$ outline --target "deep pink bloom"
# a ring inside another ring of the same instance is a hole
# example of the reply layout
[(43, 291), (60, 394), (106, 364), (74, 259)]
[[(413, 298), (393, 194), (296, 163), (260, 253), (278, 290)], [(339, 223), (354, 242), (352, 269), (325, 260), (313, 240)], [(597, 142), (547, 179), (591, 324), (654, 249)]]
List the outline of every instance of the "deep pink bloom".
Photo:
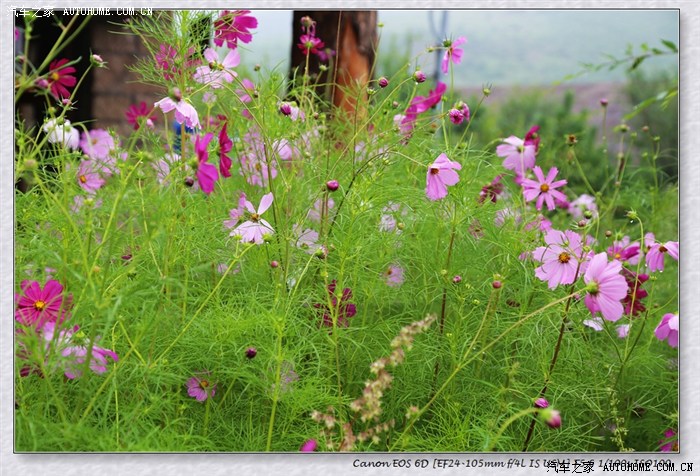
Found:
[(115, 149), (115, 144), (114, 139), (110, 133), (103, 129), (94, 129), (89, 131), (85, 131), (81, 134), (80, 147), (83, 152), (92, 159), (104, 160), (110, 155), (111, 151)]
[(467, 42), (467, 38), (462, 36), (453, 41), (446, 41), (446, 50), (442, 60), (441, 65), (442, 72), (446, 74), (449, 70), (449, 66), (450, 62), (454, 64), (460, 64), (462, 57), (464, 51), (460, 48), (456, 47)]
[(175, 109), (175, 120), (180, 124), (184, 123), (188, 127), (194, 129), (200, 126), (198, 114), (196, 110), (189, 102), (183, 99), (176, 101), (169, 97), (167, 97), (155, 103), (154, 106), (158, 106), (165, 114)]
[(314, 452), (317, 448), (318, 444), (316, 440), (312, 439), (310, 439), (303, 443), (300, 448), (299, 452)]
[(545, 422), (550, 428), (557, 429), (561, 427), (562, 423), (561, 415), (559, 411), (557, 410), (547, 408), (544, 413), (545, 417)]
[(90, 194), (93, 194), (105, 184), (105, 181), (96, 170), (97, 166), (95, 162), (88, 160), (82, 160), (78, 169), (77, 177), (78, 185)]
[(138, 106), (133, 104), (129, 106), (125, 114), (128, 123), (133, 126), (134, 130), (138, 130), (143, 122), (148, 128), (153, 128), (156, 117), (152, 112), (144, 101), (141, 101)]
[(270, 224), (260, 216), (268, 210), (273, 201), (273, 193), (268, 193), (262, 197), (257, 212), (251, 203), (247, 199), (244, 204), (249, 213), (248, 220), (236, 227), (231, 233), (233, 235), (240, 235), (243, 242), (253, 243), (259, 245), (264, 243), (264, 235), (274, 234), (274, 230)]
[(348, 319), (352, 317), (356, 314), (356, 306), (349, 302), (352, 298), (352, 292), (350, 288), (344, 288), (339, 301), (335, 294), (336, 284), (336, 280), (334, 280), (327, 286), (327, 290), (330, 300), (331, 307), (329, 308), (328, 303), (318, 303), (314, 304), (315, 308), (322, 310), (322, 316), (321, 325), (328, 327), (333, 327), (333, 319), (332, 314), (337, 314), (337, 327), (347, 327), (349, 323)]
[(404, 133), (410, 132), (413, 128), (419, 114), (423, 113), (440, 103), (442, 96), (447, 89), (447, 84), (440, 82), (438, 82), (434, 90), (430, 90), (428, 96), (415, 96), (412, 100), (404, 115), (394, 118), (395, 122), (399, 122), (401, 131)]
[(426, 179), (426, 195), (431, 200), (439, 200), (443, 198), (447, 195), (447, 186), (453, 186), (459, 182), (459, 177), (455, 170), (461, 170), (461, 166), (458, 162), (449, 160), (446, 154), (442, 153), (438, 157), (428, 168)]
[(662, 319), (654, 331), (656, 337), (660, 340), (666, 340), (671, 347), (677, 348), (679, 343), (679, 314), (667, 313), (662, 318)]
[(628, 288), (626, 280), (620, 273), (622, 266), (621, 262), (615, 260), (608, 262), (606, 253), (598, 253), (591, 260), (584, 275), (588, 293), (584, 299), (585, 303), (592, 315), (598, 312), (602, 314), (603, 318), (610, 321), (617, 321), (623, 314), (623, 306), (621, 302), (627, 294)]
[(252, 35), (250, 29), (258, 28), (258, 20), (250, 14), (250, 10), (241, 10), (231, 11), (225, 10), (214, 23), (215, 32), (214, 39), (215, 46), (221, 46), (226, 42), (227, 47), (231, 49), (237, 48), (239, 40), (245, 44), (252, 42)]
[(547, 281), (549, 288), (553, 289), (560, 284), (572, 284), (584, 270), (583, 263), (579, 264), (583, 252), (581, 236), (570, 230), (561, 231), (552, 229), (545, 234), (545, 246), (536, 248), (532, 254), (533, 259), (539, 261), (543, 264), (535, 270), (535, 276), (541, 280)]
[(541, 211), (543, 203), (547, 203), (547, 207), (550, 211), (555, 209), (554, 199), (566, 200), (566, 196), (561, 192), (555, 189), (567, 184), (567, 180), (563, 180), (553, 181), (559, 171), (556, 167), (552, 167), (545, 178), (540, 166), (534, 166), (533, 171), (537, 180), (527, 179), (523, 179), (522, 183), (524, 199), (528, 202), (536, 199), (536, 209)]
[(650, 272), (658, 271), (663, 271), (664, 267), (664, 256), (666, 253), (677, 261), (679, 258), (679, 242), (669, 241), (663, 244), (658, 243), (653, 244), (646, 254), (646, 264)]
[(426, 74), (419, 70), (418, 70), (414, 72), (413, 77), (416, 83), (421, 83), (425, 82), (426, 78)]
[(232, 165), (232, 162), (230, 158), (227, 154), (232, 150), (233, 144), (232, 140), (227, 136), (227, 123), (224, 124), (219, 134), (219, 169), (223, 177), (231, 177), (230, 169)]
[(677, 432), (673, 429), (668, 428), (664, 433), (664, 437), (659, 443), (659, 451), (664, 452), (679, 452), (679, 444), (677, 434)]
[(404, 270), (400, 265), (396, 264), (391, 264), (383, 274), (386, 284), (391, 287), (399, 287), (404, 281)]
[(240, 64), (240, 55), (236, 49), (229, 51), (223, 61), (219, 63), (218, 54), (213, 48), (207, 48), (204, 53), (204, 57), (208, 61), (207, 65), (197, 67), (193, 77), (196, 82), (209, 85), (212, 89), (217, 89), (222, 87), (223, 83), (231, 83), (238, 74), (232, 69)]
[(642, 288), (642, 284), (649, 279), (649, 275), (645, 274), (638, 274), (624, 267), (622, 269), (622, 273), (628, 285), (628, 291), (626, 296), (623, 300), (624, 312), (625, 314), (634, 316), (643, 312), (647, 309), (642, 302), (642, 299), (648, 296), (647, 291)]
[(163, 71), (164, 80), (170, 80), (174, 77), (172, 73), (176, 72), (175, 59), (177, 55), (177, 50), (173, 46), (164, 44), (159, 44), (159, 51), (155, 55), (155, 59), (160, 69), (164, 70)]
[(208, 152), (207, 148), (209, 143), (214, 137), (213, 133), (208, 133), (203, 137), (196, 134), (195, 141), (195, 151), (198, 158), (198, 167), (196, 173), (198, 182), (203, 192), (208, 195), (213, 191), (215, 182), (218, 180), (218, 173), (216, 168), (214, 165), (207, 163), (208, 157)]
[(47, 79), (52, 94), (57, 98), (61, 99), (70, 97), (70, 93), (67, 88), (71, 88), (75, 86), (77, 82), (77, 78), (71, 75), (77, 71), (73, 66), (62, 66), (69, 62), (66, 58), (59, 60), (55, 60), (50, 63)]
[(309, 34), (304, 34), (299, 37), (299, 42), (297, 45), (304, 55), (311, 53), (318, 55), (324, 47), (325, 45), (323, 41), (313, 35)]
[(21, 286), (22, 295), (17, 294), (15, 297), (16, 302), (15, 319), (20, 323), (26, 326), (31, 326), (37, 329), (41, 329), (46, 323), (53, 322), (62, 323), (69, 315), (68, 310), (72, 303), (72, 295), (66, 296), (64, 301), (63, 290), (63, 286), (57, 281), (52, 279), (47, 281), (43, 289), (37, 281), (30, 281), (26, 280), (22, 281)]
[(535, 163), (535, 153), (536, 149), (534, 145), (530, 144), (525, 144), (523, 140), (511, 135), (500, 145), (496, 149), (496, 154), (500, 157), (505, 157), (503, 164), (504, 168), (515, 171), (517, 175), (524, 175), (526, 169), (531, 169)]
[(186, 385), (188, 390), (188, 395), (194, 398), (198, 401), (203, 402), (209, 398), (214, 397), (216, 389), (216, 384), (211, 382), (208, 371), (204, 371), (197, 373), (187, 381)]
[(549, 407), (549, 403), (545, 398), (539, 397), (541, 398), (537, 398), (534, 403), (534, 406), (538, 408), (547, 408)]
[(538, 151), (540, 143), (540, 138), (538, 132), (541, 126), (535, 125), (530, 128), (530, 130), (526, 134), (524, 138), (524, 145), (533, 145), (535, 148), (535, 153)]
[(632, 265), (638, 264), (640, 247), (639, 242), (630, 243), (630, 239), (628, 236), (624, 236), (621, 241), (614, 241), (612, 246), (608, 247), (607, 252), (610, 258), (625, 262), (625, 261)]

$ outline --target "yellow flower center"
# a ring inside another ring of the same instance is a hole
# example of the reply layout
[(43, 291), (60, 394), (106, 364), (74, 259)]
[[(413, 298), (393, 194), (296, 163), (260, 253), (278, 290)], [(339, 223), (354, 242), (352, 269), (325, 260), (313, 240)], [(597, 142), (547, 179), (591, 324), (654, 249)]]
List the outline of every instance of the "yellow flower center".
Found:
[(58, 81), (60, 78), (60, 74), (59, 76), (58, 72), (52, 72), (49, 76), (52, 81)]
[(209, 386), (209, 382), (206, 380), (201, 380), (200, 383), (200, 387), (204, 389), (205, 389)]
[(567, 263), (569, 262), (571, 257), (570, 256), (568, 253), (564, 252), (561, 252), (558, 257), (558, 261), (561, 263)]
[(82, 183), (86, 183), (87, 181), (87, 179), (85, 175), (80, 175), (79, 177), (79, 181)]
[(619, 259), (621, 258), (621, 254), (618, 252), (619, 253), (615, 253), (614, 257), (615, 259)]
[(35, 300), (34, 306), (35, 310), (40, 311), (41, 311), (46, 307), (46, 303), (45, 302), (41, 300), (37, 300), (36, 302)]
[(253, 213), (250, 218), (253, 222), (257, 222), (259, 221), (260, 217), (257, 213)]
[(665, 246), (661, 245), (659, 248), (659, 252), (663, 253), (668, 251), (668, 250)]
[(541, 184), (540, 189), (542, 193), (544, 193), (548, 192), (550, 188), (548, 184), (544, 183), (546, 184)]

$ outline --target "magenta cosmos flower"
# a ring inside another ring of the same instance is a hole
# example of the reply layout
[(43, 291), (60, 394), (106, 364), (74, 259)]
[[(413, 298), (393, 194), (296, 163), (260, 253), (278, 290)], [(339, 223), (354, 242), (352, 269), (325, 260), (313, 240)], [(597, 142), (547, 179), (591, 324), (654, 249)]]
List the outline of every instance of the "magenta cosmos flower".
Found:
[(208, 195), (213, 191), (215, 182), (218, 180), (218, 173), (216, 168), (214, 165), (207, 163), (208, 157), (208, 152), (207, 148), (209, 143), (214, 137), (213, 133), (208, 133), (204, 136), (196, 135), (194, 148), (198, 158), (198, 166), (196, 174), (199, 184), (203, 192)]
[(449, 160), (446, 154), (442, 153), (438, 157), (428, 168), (426, 179), (426, 195), (431, 200), (439, 200), (443, 198), (447, 195), (447, 186), (453, 186), (459, 182), (459, 177), (455, 170), (461, 170), (461, 166), (458, 162)]
[(535, 159), (536, 147), (532, 144), (527, 144), (521, 139), (514, 136), (510, 136), (500, 145), (496, 149), (496, 154), (500, 157), (505, 157), (503, 164), (504, 168), (515, 171), (519, 175), (524, 175), (526, 169), (530, 169), (535, 165)]
[(273, 193), (268, 193), (262, 197), (257, 212), (250, 201), (245, 200), (244, 205), (249, 214), (248, 220), (236, 227), (231, 233), (231, 235), (239, 235), (243, 242), (253, 243), (257, 245), (263, 244), (265, 235), (273, 234), (274, 230), (270, 224), (260, 216), (267, 211), (273, 202)]
[(72, 295), (67, 295), (64, 301), (63, 291), (63, 287), (57, 280), (51, 280), (47, 281), (43, 289), (38, 282), (25, 280), (21, 284), (22, 295), (16, 295), (17, 306), (15, 312), (15, 319), (20, 323), (26, 326), (31, 326), (37, 329), (41, 329), (47, 322), (56, 322), (60, 324), (67, 318), (69, 309), (72, 302)]
[(661, 321), (654, 331), (656, 337), (660, 340), (666, 340), (671, 347), (676, 348), (678, 347), (679, 339), (679, 318), (678, 314), (668, 313), (663, 316)]
[(193, 77), (196, 82), (209, 85), (212, 89), (217, 89), (222, 87), (224, 82), (230, 84), (237, 75), (233, 69), (240, 64), (240, 55), (236, 49), (231, 50), (220, 63), (217, 52), (211, 48), (207, 48), (204, 53), (204, 57), (208, 61), (208, 65), (197, 67)]
[(194, 398), (198, 401), (202, 402), (215, 395), (216, 388), (216, 384), (211, 382), (209, 376), (209, 372), (204, 371), (196, 374), (188, 380), (186, 384), (188, 391), (188, 395)]
[(194, 129), (200, 126), (198, 114), (195, 108), (188, 102), (184, 99), (180, 99), (176, 101), (169, 97), (167, 97), (153, 104), (157, 106), (165, 113), (175, 110), (175, 120), (180, 124), (184, 123), (188, 127)]
[(456, 47), (467, 42), (466, 37), (460, 35), (455, 41), (446, 40), (443, 45), (447, 48), (444, 55), (442, 59), (441, 66), (442, 72), (446, 74), (449, 70), (449, 64), (452, 63), (456, 65), (461, 63), (463, 52), (461, 48)]
[[(94, 339), (92, 343), (88, 345), (80, 341), (86, 339), (78, 333), (80, 327), (76, 325), (72, 328), (59, 331), (59, 335), (56, 340), (60, 354), (63, 359), (62, 365), (64, 369), (64, 375), (69, 379), (74, 379), (79, 378), (82, 374), (82, 369), (89, 354), (90, 356), (90, 361), (88, 365), (93, 372), (100, 375), (107, 371), (108, 358), (115, 362), (119, 360), (118, 355), (113, 351), (96, 345), (99, 341), (99, 337)], [(42, 330), (42, 334), (48, 346), (54, 341), (55, 323), (51, 322), (46, 324)]]
[(653, 244), (646, 254), (646, 264), (650, 272), (659, 271), (663, 271), (664, 267), (664, 257), (666, 253), (677, 261), (679, 258), (679, 242), (669, 241), (663, 244), (657, 243)]
[(555, 189), (567, 184), (567, 180), (563, 180), (553, 181), (559, 171), (556, 167), (552, 167), (545, 178), (540, 166), (534, 166), (533, 171), (537, 180), (527, 179), (522, 179), (523, 194), (526, 201), (528, 202), (536, 199), (536, 209), (541, 211), (543, 203), (546, 203), (548, 210), (555, 210), (555, 205), (554, 200), (561, 200), (566, 201), (566, 196), (561, 192)]
[(128, 123), (133, 126), (134, 130), (138, 130), (141, 126), (143, 124), (152, 129), (157, 116), (151, 114), (152, 110), (147, 106), (146, 102), (142, 101), (137, 105), (133, 104), (129, 106), (125, 114)]
[(536, 248), (532, 254), (533, 259), (539, 261), (543, 264), (535, 270), (535, 276), (541, 280), (547, 281), (549, 288), (553, 289), (560, 284), (571, 284), (576, 280), (579, 274), (583, 272), (583, 266), (578, 266), (583, 252), (581, 236), (570, 230), (562, 231), (551, 229), (545, 235), (546, 246)]
[(627, 261), (629, 264), (634, 265), (638, 263), (639, 259), (640, 244), (637, 242), (630, 243), (630, 239), (629, 236), (624, 236), (620, 241), (614, 241), (612, 246), (608, 247), (606, 251), (611, 259), (615, 259), (621, 261)]
[(317, 448), (318, 444), (316, 440), (314, 439), (310, 439), (303, 443), (300, 448), (299, 452), (314, 452)]
[(231, 177), (230, 169), (232, 165), (231, 158), (227, 154), (232, 150), (233, 144), (227, 133), (227, 123), (224, 124), (219, 134), (219, 169), (223, 177)]
[(679, 452), (679, 446), (677, 433), (674, 429), (668, 428), (664, 433), (664, 437), (659, 443), (659, 450), (662, 452)]
[(69, 60), (64, 58), (64, 59), (52, 61), (50, 64), (47, 79), (51, 93), (57, 98), (61, 99), (70, 97), (70, 93), (67, 88), (71, 88), (75, 86), (77, 81), (75, 77), (71, 75), (77, 71), (73, 66), (64, 66)]
[(231, 11), (225, 10), (214, 23), (215, 32), (214, 39), (215, 46), (222, 46), (226, 41), (226, 46), (231, 49), (237, 48), (239, 41), (246, 44), (252, 42), (252, 35), (250, 29), (258, 28), (258, 20), (254, 17), (250, 15), (251, 11), (247, 10), (239, 10)]
[(627, 295), (628, 287), (626, 280), (620, 273), (623, 264), (616, 260), (608, 262), (606, 253), (598, 253), (591, 260), (584, 275), (588, 293), (585, 298), (585, 304), (593, 316), (597, 311), (601, 313), (604, 319), (611, 321), (617, 321), (623, 315), (623, 306), (621, 302)]
[(352, 292), (350, 288), (345, 287), (339, 300), (335, 295), (336, 285), (336, 280), (334, 280), (327, 286), (327, 290), (330, 300), (331, 307), (329, 308), (328, 303), (318, 303), (314, 304), (315, 308), (322, 310), (322, 316), (321, 325), (327, 327), (333, 327), (333, 319), (332, 314), (337, 314), (337, 327), (347, 327), (349, 323), (348, 319), (352, 317), (356, 314), (356, 308), (355, 304), (349, 302), (352, 298)]

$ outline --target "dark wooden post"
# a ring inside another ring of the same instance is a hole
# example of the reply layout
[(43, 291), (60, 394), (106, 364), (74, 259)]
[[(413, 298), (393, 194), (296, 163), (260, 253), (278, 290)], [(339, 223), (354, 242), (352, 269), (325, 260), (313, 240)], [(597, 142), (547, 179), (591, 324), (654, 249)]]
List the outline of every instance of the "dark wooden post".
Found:
[[(337, 113), (343, 112), (349, 118), (356, 115), (363, 116), (367, 99), (366, 89), (371, 78), (376, 55), (377, 39), (377, 11), (295, 11), (293, 17), (293, 39), (291, 57), (291, 77), (301, 78), (306, 64), (306, 56), (298, 46), (299, 37), (302, 33), (301, 20), (306, 15), (316, 22), (315, 29), (316, 36), (324, 42), (325, 47), (334, 50), (335, 56), (328, 62), (321, 62), (315, 54), (309, 58), (309, 75), (320, 75), (318, 94), (322, 96), (327, 89), (329, 95), (326, 99), (337, 108)], [(321, 73), (320, 64), (333, 65), (326, 71)]]

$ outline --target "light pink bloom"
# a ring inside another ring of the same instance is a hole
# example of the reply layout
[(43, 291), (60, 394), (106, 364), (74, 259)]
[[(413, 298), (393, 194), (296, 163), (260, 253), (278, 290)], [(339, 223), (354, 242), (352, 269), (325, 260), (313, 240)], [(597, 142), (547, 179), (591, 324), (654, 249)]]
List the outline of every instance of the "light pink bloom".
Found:
[(197, 67), (193, 77), (196, 82), (209, 85), (212, 89), (217, 89), (222, 87), (223, 83), (231, 83), (238, 74), (232, 69), (240, 64), (240, 55), (236, 49), (230, 50), (222, 62), (219, 62), (217, 52), (211, 48), (207, 48), (204, 53), (204, 57), (209, 62), (208, 65)]
[(81, 136), (80, 145), (81, 150), (88, 156), (93, 159), (104, 160), (110, 155), (111, 151), (115, 149), (115, 144), (114, 139), (110, 133), (103, 129), (94, 129), (90, 131), (84, 131)]
[[(321, 215), (323, 206), (323, 200), (324, 199), (320, 198), (314, 202), (314, 207), (308, 212), (307, 217), (310, 220), (318, 223), (321, 219)], [(327, 201), (325, 214), (327, 214), (330, 209), (334, 208), (335, 203), (333, 199), (329, 197)]]
[(467, 42), (466, 37), (462, 36), (452, 42), (448, 42), (446, 50), (441, 63), (441, 68), (442, 72), (446, 74), (449, 70), (449, 66), (450, 62), (456, 65), (461, 63), (463, 52), (461, 48), (456, 47)]
[(541, 280), (547, 281), (549, 288), (553, 289), (560, 284), (572, 284), (583, 271), (583, 265), (579, 266), (582, 252), (582, 241), (580, 235), (570, 230), (561, 231), (552, 229), (545, 234), (545, 246), (536, 248), (532, 254), (533, 259), (539, 261), (543, 264), (535, 270), (535, 276)]
[(615, 260), (608, 262), (606, 253), (598, 253), (592, 258), (584, 275), (584, 280), (587, 285), (588, 293), (584, 299), (585, 303), (593, 316), (597, 311), (601, 313), (603, 318), (610, 321), (617, 321), (623, 314), (623, 306), (621, 302), (627, 295), (628, 287), (626, 280), (620, 273), (622, 266), (621, 262)]
[(175, 109), (175, 120), (180, 124), (184, 123), (188, 127), (194, 129), (200, 126), (198, 114), (195, 108), (187, 101), (183, 99), (176, 101), (169, 97), (166, 97), (155, 103), (154, 106), (159, 106), (163, 113), (167, 113)]
[(523, 140), (511, 135), (500, 145), (496, 149), (496, 154), (500, 157), (505, 157), (503, 164), (504, 168), (515, 171), (519, 175), (524, 175), (526, 169), (531, 169), (535, 163), (535, 155), (536, 149), (534, 144), (525, 144)]
[(604, 322), (602, 318), (598, 317), (593, 317), (592, 319), (584, 320), (583, 319), (582, 324), (596, 331), (602, 331), (604, 327)]
[(310, 254), (313, 254), (322, 246), (317, 243), (319, 235), (316, 231), (310, 228), (304, 229), (303, 232), (300, 224), (294, 224), (292, 229), (293, 233), (296, 237), (295, 246), (305, 251)]
[[(241, 82), (244, 89), (239, 89), (235, 90), (236, 95), (237, 95), (242, 103), (246, 104), (252, 102), (252, 96), (255, 90), (255, 86), (253, 82), (248, 79), (243, 79)], [(243, 116), (249, 119), (254, 118), (248, 109), (245, 109), (241, 112)]]
[(88, 160), (82, 160), (78, 169), (77, 177), (78, 185), (92, 195), (106, 183), (95, 169), (96, 167), (96, 163)]
[(426, 195), (431, 200), (439, 200), (443, 198), (447, 195), (447, 186), (453, 186), (459, 182), (459, 177), (455, 170), (461, 170), (462, 165), (457, 162), (449, 160), (446, 154), (442, 153), (438, 157), (428, 168), (426, 179)]
[(582, 194), (569, 204), (568, 211), (576, 221), (582, 219), (585, 211), (591, 212), (591, 218), (594, 218), (598, 216), (597, 207), (594, 197), (586, 194)]
[(658, 340), (666, 340), (671, 347), (677, 348), (679, 343), (679, 314), (668, 313), (663, 316), (661, 321), (656, 328), (654, 332)]
[(404, 270), (400, 265), (396, 264), (391, 264), (383, 274), (386, 284), (391, 287), (399, 287), (404, 281)]
[(664, 267), (664, 257), (666, 253), (677, 261), (679, 258), (679, 242), (669, 241), (663, 244), (658, 243), (653, 244), (646, 254), (646, 264), (650, 272), (658, 271), (663, 271)]
[(273, 234), (274, 230), (270, 224), (265, 220), (261, 218), (262, 214), (269, 209), (273, 201), (273, 193), (268, 193), (262, 197), (257, 212), (250, 201), (245, 200), (245, 207), (250, 214), (249, 219), (237, 227), (232, 231), (232, 235), (240, 235), (243, 242), (253, 243), (259, 245), (264, 243), (264, 235), (269, 234)]
[(61, 144), (64, 146), (72, 149), (76, 149), (79, 147), (80, 139), (80, 133), (76, 128), (72, 127), (70, 121), (66, 119), (64, 122), (59, 124), (57, 119), (51, 119), (42, 126), (42, 130), (47, 134), (49, 143)]
[(194, 398), (198, 401), (203, 402), (209, 398), (214, 397), (216, 389), (216, 383), (213, 384), (209, 378), (209, 372), (204, 371), (198, 373), (187, 381), (186, 385), (188, 390), (188, 395)]
[(42, 336), (46, 343), (47, 349), (55, 343), (56, 347), (63, 359), (61, 363), (63, 367), (65, 377), (69, 379), (76, 379), (82, 375), (82, 370), (89, 353), (90, 357), (89, 368), (96, 374), (101, 375), (107, 371), (108, 357), (115, 363), (119, 360), (118, 355), (114, 351), (104, 348), (98, 346), (99, 337), (95, 338), (91, 345), (86, 345), (80, 342), (84, 338), (78, 338), (79, 325), (69, 329), (60, 330), (58, 336), (54, 337), (56, 329), (54, 321), (45, 325), (42, 329)]
[(224, 226), (230, 229), (234, 228), (241, 220), (244, 216), (245, 212), (245, 204), (247, 200), (244, 192), (240, 192), (237, 208), (229, 210), (230, 220), (224, 220)]
[(554, 199), (566, 200), (566, 196), (561, 192), (555, 189), (567, 184), (567, 180), (553, 181), (559, 171), (556, 167), (552, 167), (545, 178), (540, 166), (534, 166), (533, 171), (537, 180), (527, 179), (523, 179), (522, 183), (524, 199), (528, 202), (536, 199), (536, 206), (537, 210), (542, 210), (542, 204), (546, 202), (548, 210), (554, 210), (555, 206)]
[(616, 329), (617, 334), (619, 338), (623, 339), (627, 337), (629, 333), (630, 325), (631, 324), (623, 324), (617, 326)]

